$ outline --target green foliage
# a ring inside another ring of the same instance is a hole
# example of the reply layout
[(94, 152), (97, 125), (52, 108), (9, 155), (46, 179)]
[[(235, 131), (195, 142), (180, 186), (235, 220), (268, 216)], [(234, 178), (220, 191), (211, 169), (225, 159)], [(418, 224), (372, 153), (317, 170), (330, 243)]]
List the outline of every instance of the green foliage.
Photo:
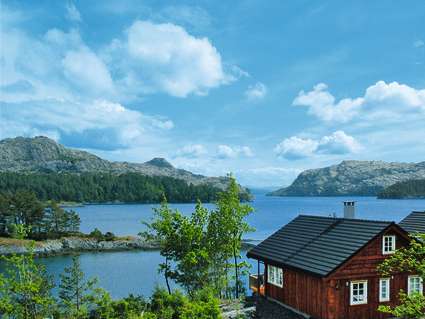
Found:
[(97, 283), (96, 279), (85, 280), (83, 271), (82, 272), (78, 256), (73, 256), (71, 266), (64, 269), (64, 273), (60, 275), (61, 281), (59, 287), (59, 292), (60, 306), (65, 317), (69, 316), (71, 318), (84, 318), (88, 316), (90, 304), (96, 299), (95, 294), (95, 287)]
[[(148, 230), (141, 234), (145, 239), (159, 242), (161, 255), (165, 258), (159, 269), (164, 275), (170, 293), (169, 279), (173, 280), (185, 288), (190, 296), (203, 287), (209, 282), (213, 283), (216, 295), (229, 297), (233, 296), (237, 298), (243, 290), (241, 282), (241, 275), (247, 267), (246, 263), (240, 262), (240, 253), (243, 235), (252, 230), (246, 222), (245, 219), (252, 210), (251, 206), (240, 203), (239, 188), (234, 178), (231, 177), (231, 181), (227, 190), (220, 194), (216, 210), (208, 211), (198, 202), (194, 212), (188, 217), (176, 210), (172, 210), (165, 201), (154, 212), (153, 222), (145, 224)], [(235, 286), (231, 294), (229, 286), (232, 282)], [(233, 271), (233, 275), (228, 275)]]
[(96, 228), (88, 234), (88, 238), (89, 237), (96, 239), (98, 241), (112, 241), (116, 239), (116, 238), (115, 234), (111, 232), (106, 232), (104, 235), (100, 230)]
[[(234, 290), (234, 295), (237, 299), (243, 290), (241, 283), (241, 275), (247, 271), (248, 264), (244, 262), (240, 262), (240, 252), (242, 244), (242, 239), (245, 234), (254, 230), (246, 221), (246, 217), (254, 210), (250, 205), (241, 203), (239, 196), (239, 190), (235, 178), (230, 176), (230, 183), (228, 189), (220, 194), (217, 204), (217, 209), (212, 213), (209, 232), (210, 244), (209, 249), (214, 259), (218, 262), (215, 269), (219, 281), (229, 282), (228, 275), (230, 265), (228, 264), (229, 258), (233, 258), (233, 264), (234, 276), (233, 280), (235, 285)], [(219, 279), (224, 275), (225, 279)], [(228, 295), (228, 290), (224, 292)]]
[[(52, 280), (46, 273), (45, 268), (34, 261), (34, 241), (28, 247), (29, 254), (25, 255), (14, 255), (10, 257), (2, 257), (5, 262), (5, 276), (0, 276), (0, 313), (4, 318), (31, 319), (42, 318), (49, 315), (53, 312), (55, 304), (53, 297), (51, 295), (51, 290), (53, 286)], [(18, 238), (23, 239), (28, 231), (20, 224), (17, 228)]]
[(102, 241), (104, 240), (104, 236), (101, 231), (97, 228), (94, 229), (94, 230), (89, 233), (89, 237), (96, 239), (98, 241)]
[(425, 311), (425, 299), (422, 294), (416, 293), (409, 295), (401, 291), (399, 294), (400, 301), (400, 305), (393, 308), (389, 306), (381, 306), (377, 309), (382, 312), (391, 314), (397, 318), (410, 319), (415, 319), (420, 318), (424, 315)]
[[(60, 201), (87, 202), (120, 202), (159, 203), (165, 195), (169, 202), (194, 202), (199, 199), (204, 202), (211, 202), (217, 199), (219, 189), (210, 185), (199, 185), (187, 184), (184, 180), (161, 176), (147, 176), (136, 173), (128, 173), (119, 175), (103, 173), (84, 173), (80, 174), (64, 173), (36, 173), (30, 174), (8, 173), (0, 173), (0, 193), (15, 193), (22, 190), (34, 192), (39, 199), (43, 201), (51, 200)], [(243, 199), (249, 200), (249, 194), (243, 193)]]
[[(395, 273), (404, 272), (415, 274), (421, 277), (424, 282), (425, 280), (425, 234), (419, 234), (411, 238), (410, 246), (399, 249), (392, 255), (388, 258), (378, 267), (378, 271), (384, 276), (388, 276)], [(408, 295), (402, 291), (400, 291), (400, 305), (395, 307), (383, 306), (379, 307), (379, 310), (383, 312), (388, 313), (400, 318), (420, 318), (425, 312), (425, 296), (418, 294), (414, 294)]]
[(378, 198), (389, 198), (393, 199), (412, 198), (425, 198), (425, 179), (421, 179), (417, 180), (409, 180), (401, 182), (396, 183), (386, 188), (378, 194)]
[(52, 201), (45, 204), (41, 203), (33, 193), (26, 191), (18, 191), (17, 193), (11, 194), (0, 194), (0, 236), (5, 236), (16, 237), (19, 226), (24, 226), (28, 231), (28, 237), (35, 239), (58, 238), (66, 234), (72, 234), (79, 232), (80, 223), (80, 219), (77, 213), (71, 210), (67, 211), (60, 207), (56, 202)]

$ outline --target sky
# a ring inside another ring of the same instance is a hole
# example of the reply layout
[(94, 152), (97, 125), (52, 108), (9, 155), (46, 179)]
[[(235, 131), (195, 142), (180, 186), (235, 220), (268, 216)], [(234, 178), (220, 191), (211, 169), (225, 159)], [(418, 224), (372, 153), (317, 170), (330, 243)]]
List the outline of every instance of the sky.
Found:
[(48, 136), (69, 147), (90, 151), (109, 160), (143, 162), (155, 157), (164, 157), (177, 167), (210, 176), (233, 173), (241, 184), (252, 187), (277, 187), (289, 185), (301, 171), (336, 164), (344, 160), (373, 160), (416, 162), (425, 161), (425, 1), (408, 1), (277, 1), (247, 0), (229, 1), (110, 1), (39, 1), (0, 1), (0, 139), (18, 136)]

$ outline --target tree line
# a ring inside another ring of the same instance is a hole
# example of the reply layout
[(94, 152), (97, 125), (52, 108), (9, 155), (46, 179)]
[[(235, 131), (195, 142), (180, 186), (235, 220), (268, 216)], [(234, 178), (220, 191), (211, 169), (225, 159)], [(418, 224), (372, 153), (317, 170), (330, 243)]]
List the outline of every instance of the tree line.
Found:
[(78, 214), (72, 210), (66, 210), (61, 207), (54, 201), (42, 202), (36, 197), (35, 193), (28, 191), (19, 191), (10, 195), (9, 193), (0, 194), (0, 236), (13, 237), (17, 237), (17, 230), (19, 226), (23, 226), (27, 230), (29, 238), (37, 239), (58, 238), (66, 235), (79, 233), (80, 225), (80, 219)]
[(415, 198), (425, 198), (425, 179), (420, 179), (416, 180), (409, 180), (401, 182), (396, 183), (386, 188), (378, 194), (378, 198), (385, 199), (392, 199)]
[[(9, 172), (2, 172), (0, 176), (0, 192), (14, 193), (20, 190), (33, 191), (39, 199), (43, 201), (51, 200), (60, 201), (68, 201), (84, 203), (114, 202), (141, 203), (160, 203), (164, 195), (169, 202), (194, 202), (198, 200), (205, 202), (212, 202), (217, 200), (220, 189), (209, 184), (194, 185), (187, 183), (183, 180), (164, 176), (147, 176), (136, 173), (127, 173), (118, 175), (106, 173), (83, 173), (79, 174), (67, 173), (37, 173), (25, 174)], [(240, 195), (243, 200), (249, 200), (249, 194), (245, 193)]]

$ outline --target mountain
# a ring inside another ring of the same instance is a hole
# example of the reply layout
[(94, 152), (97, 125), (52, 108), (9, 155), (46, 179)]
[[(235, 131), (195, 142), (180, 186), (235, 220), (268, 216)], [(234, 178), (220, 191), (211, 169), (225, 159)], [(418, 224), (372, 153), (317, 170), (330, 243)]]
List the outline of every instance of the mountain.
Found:
[(45, 137), (39, 136), (32, 138), (17, 137), (15, 138), (8, 138), (0, 141), (0, 172), (31, 173), (106, 173), (118, 175), (128, 173), (138, 173), (147, 176), (154, 176), (169, 177), (185, 181), (187, 184), (200, 185), (207, 184), (215, 188), (224, 189), (227, 185), (229, 179), (226, 177), (208, 177), (173, 167), (168, 161), (162, 158), (156, 158), (144, 163), (114, 162), (103, 159), (88, 152), (67, 148), (51, 139)]
[(415, 163), (402, 163), (378, 161), (344, 161), (339, 164), (323, 168), (307, 170), (301, 173), (291, 185), (273, 192), (268, 195), (277, 196), (335, 196), (352, 195), (375, 196), (385, 188), (396, 183), (412, 179), (425, 179), (425, 162)]

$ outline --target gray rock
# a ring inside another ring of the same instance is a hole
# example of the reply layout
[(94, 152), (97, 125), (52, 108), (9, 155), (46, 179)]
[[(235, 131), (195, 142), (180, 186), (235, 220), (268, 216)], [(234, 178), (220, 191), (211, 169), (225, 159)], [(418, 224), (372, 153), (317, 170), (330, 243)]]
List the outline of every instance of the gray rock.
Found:
[(323, 168), (307, 170), (301, 173), (289, 187), (283, 188), (269, 194), (275, 196), (341, 196), (346, 195), (375, 196), (385, 188), (397, 182), (413, 179), (421, 179), (425, 178), (425, 162), (415, 163), (403, 163), (376, 161), (344, 161), (339, 164)]
[[(77, 252), (92, 251), (111, 251), (134, 250), (147, 250), (158, 249), (158, 244), (154, 242), (147, 242), (141, 239), (142, 238), (131, 237), (124, 239), (118, 239), (111, 241), (98, 241), (92, 238), (76, 237), (65, 237), (65, 238), (54, 240), (48, 240), (36, 242), (34, 253), (37, 255), (48, 256), (65, 254)], [(4, 244), (0, 245), (0, 255), (23, 254), (27, 253), (28, 249), (23, 242), (21, 245), (16, 244), (16, 241), (13, 241), (13, 244)]]

